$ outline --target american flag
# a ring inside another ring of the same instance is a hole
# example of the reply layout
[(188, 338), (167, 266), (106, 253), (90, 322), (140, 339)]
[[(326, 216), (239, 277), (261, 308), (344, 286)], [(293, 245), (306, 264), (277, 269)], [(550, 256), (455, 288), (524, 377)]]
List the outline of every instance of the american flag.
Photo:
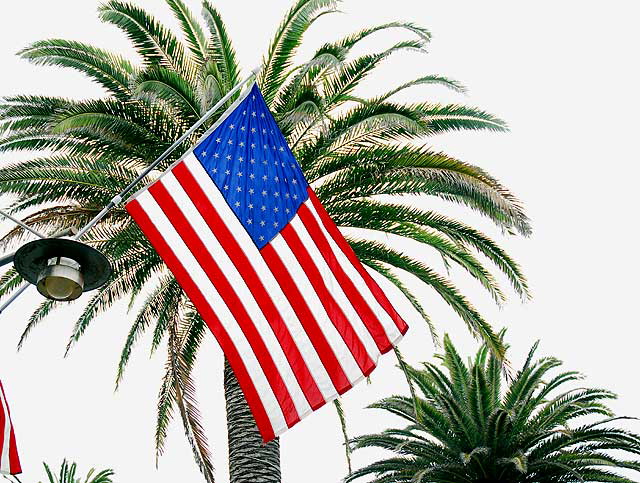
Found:
[(15, 435), (10, 416), (9, 409), (1, 380), (0, 382), (0, 474), (17, 474), (21, 473), (21, 468), (16, 445)]
[(135, 195), (126, 203), (126, 208), (168, 266), (220, 344), (237, 377), (264, 441), (269, 441), (370, 374), (380, 356), (396, 344), (408, 328), (370, 274), (366, 271), (311, 189), (256, 85), (235, 102), (197, 145), (152, 184)]

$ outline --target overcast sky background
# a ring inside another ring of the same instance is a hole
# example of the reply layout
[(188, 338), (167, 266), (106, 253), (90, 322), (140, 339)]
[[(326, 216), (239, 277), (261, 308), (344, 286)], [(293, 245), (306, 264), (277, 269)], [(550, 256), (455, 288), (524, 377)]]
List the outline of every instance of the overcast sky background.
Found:
[[(569, 369), (584, 371), (589, 385), (606, 387), (621, 395), (612, 405), (619, 414), (640, 416), (637, 369), (638, 353), (637, 213), (639, 78), (637, 67), (637, 1), (540, 1), (382, 1), (348, 0), (342, 6), (344, 14), (325, 18), (309, 33), (303, 56), (323, 42), (362, 27), (394, 20), (409, 20), (427, 27), (434, 33), (429, 55), (403, 54), (390, 61), (359, 92), (371, 95), (426, 73), (446, 74), (469, 87), (469, 95), (452, 94), (436, 87), (414, 88), (401, 99), (460, 102), (481, 107), (508, 121), (511, 133), (455, 133), (428, 140), (437, 148), (487, 169), (521, 198), (533, 223), (534, 233), (529, 239), (507, 237), (473, 213), (424, 199), (420, 206), (441, 208), (474, 224), (498, 239), (523, 266), (532, 287), (534, 300), (523, 304), (515, 296), (499, 311), (479, 285), (455, 269), (451, 276), (496, 328), (507, 326), (512, 360), (517, 367), (533, 342), (541, 338), (541, 353), (559, 356)], [(64, 456), (78, 463), (82, 472), (93, 466), (115, 468), (117, 481), (202, 481), (178, 421), (173, 424), (165, 453), (156, 471), (154, 456), (155, 401), (164, 364), (163, 349), (149, 358), (149, 337), (140, 341), (121, 389), (114, 394), (115, 369), (131, 316), (119, 305), (95, 322), (66, 360), (63, 350), (81, 303), (60, 311), (41, 324), (20, 353), (14, 349), (31, 310), (41, 300), (33, 290), (0, 316), (0, 373), (12, 410), (23, 462), (25, 483), (43, 479), (42, 460), (57, 466)], [(16, 51), (36, 40), (55, 37), (85, 41), (133, 57), (128, 42), (116, 28), (97, 21), (97, 0), (23, 1), (3, 2), (0, 20), (0, 96), (21, 93), (58, 95), (80, 99), (103, 95), (100, 89), (74, 71), (33, 66), (15, 56)], [(337, 482), (347, 474), (337, 416), (329, 404), (282, 436), (283, 482)], [(279, 21), (290, 5), (289, 0), (254, 1), (220, 0), (215, 3), (224, 16), (245, 72), (258, 64)], [(195, 374), (205, 426), (214, 452), (218, 482), (227, 482), (225, 417), (222, 394), (222, 355), (212, 335), (204, 342)], [(407, 391), (392, 355), (386, 356), (368, 384), (358, 386), (343, 398), (351, 435), (383, 429), (396, 420), (364, 406), (385, 395)], [(420, 292), (441, 333), (448, 332), (462, 349), (469, 352), (476, 349), (462, 322), (430, 290)], [(411, 363), (430, 359), (435, 349), (423, 324), (414, 321), (401, 347)], [(164, 22), (175, 25), (165, 4), (159, 0), (136, 0)], [(389, 46), (399, 38), (398, 32), (374, 37), (362, 49)], [(362, 465), (376, 455), (373, 451), (356, 454), (355, 465)], [(437, 256), (420, 254), (443, 271)], [(0, 232), (5, 233), (11, 225), (3, 222)], [(198, 1), (187, 1), (198, 12)], [(1, 156), (2, 164), (13, 158)]]

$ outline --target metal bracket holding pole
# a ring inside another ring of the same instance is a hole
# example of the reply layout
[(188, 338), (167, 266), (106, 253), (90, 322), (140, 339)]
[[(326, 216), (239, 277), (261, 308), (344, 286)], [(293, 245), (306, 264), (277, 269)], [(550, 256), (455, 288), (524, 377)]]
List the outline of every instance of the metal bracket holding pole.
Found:
[(0, 257), (0, 267), (1, 267), (12, 262), (14, 258), (15, 252), (14, 252), (7, 254)]

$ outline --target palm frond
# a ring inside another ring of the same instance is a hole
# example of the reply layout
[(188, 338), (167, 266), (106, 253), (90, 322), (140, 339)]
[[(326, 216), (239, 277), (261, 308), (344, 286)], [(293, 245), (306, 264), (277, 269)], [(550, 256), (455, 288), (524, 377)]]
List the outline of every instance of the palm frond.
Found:
[(389, 203), (384, 203), (372, 200), (362, 199), (331, 204), (328, 208), (333, 219), (340, 225), (346, 227), (360, 227), (374, 230), (387, 231), (383, 227), (387, 225), (396, 226), (403, 226), (407, 224), (416, 225), (427, 228), (441, 234), (457, 245), (476, 250), (487, 258), (503, 273), (508, 277), (514, 290), (524, 299), (530, 296), (526, 279), (519, 265), (501, 248), (490, 238), (469, 226), (455, 220), (434, 212), (421, 210), (408, 205)]
[(366, 38), (375, 33), (391, 29), (398, 29), (405, 30), (418, 36), (419, 39), (425, 44), (431, 40), (431, 34), (428, 29), (425, 28), (411, 22), (403, 22), (395, 21), (363, 29), (348, 36), (336, 43), (339, 46), (346, 49), (350, 49)]
[(180, 25), (190, 51), (198, 64), (203, 64), (207, 56), (207, 40), (202, 28), (191, 12), (182, 0), (166, 0), (174, 14)]
[(323, 78), (323, 90), (327, 99), (327, 104), (331, 110), (339, 107), (346, 102), (353, 99), (351, 95), (353, 91), (381, 62), (397, 52), (405, 50), (421, 50), (424, 46), (424, 42), (420, 40), (407, 40), (398, 43), (384, 51), (376, 54), (366, 54), (336, 69), (334, 73), (328, 75)]
[(203, 0), (203, 14), (206, 22), (209, 28), (210, 37), (207, 57), (214, 61), (219, 77), (219, 82), (225, 92), (231, 89), (239, 80), (239, 67), (235, 51), (225, 25), (219, 12), (211, 4), (208, 0)]
[(0, 278), (0, 299), (4, 298), (11, 294), (19, 287), (25, 282), (22, 278), (13, 267), (11, 267), (3, 273), (3, 274)]
[(312, 24), (321, 16), (332, 11), (337, 4), (336, 0), (298, 0), (285, 16), (283, 21), (278, 28), (269, 48), (264, 62), (264, 66), (259, 76), (258, 81), (265, 99), (268, 105), (273, 101), (279, 86), (285, 78), (287, 70), (291, 67), (294, 56), (302, 40), (303, 35)]
[(422, 120), (428, 123), (433, 133), (439, 133), (454, 130), (486, 130), (498, 132), (505, 132), (508, 128), (507, 124), (499, 118), (483, 110), (467, 106), (455, 104), (439, 104), (421, 103), (410, 107), (423, 115)]
[[(61, 465), (59, 473), (55, 475), (47, 463), (43, 463), (49, 483), (79, 483), (83, 481), (80, 477), (76, 477), (77, 467), (77, 463), (71, 463), (64, 459)], [(84, 479), (84, 483), (111, 483), (112, 481), (111, 477), (115, 474), (113, 470), (107, 469), (96, 472), (95, 468), (91, 468), (88, 472)]]
[(193, 451), (194, 457), (203, 475), (208, 483), (214, 483), (213, 467), (208, 442), (202, 426), (200, 413), (197, 406), (194, 383), (191, 377), (191, 365), (187, 363), (180, 357), (183, 347), (179, 344), (177, 331), (175, 325), (169, 324), (169, 357), (168, 368), (172, 374), (175, 390), (176, 403), (181, 414), (185, 432)]
[(384, 102), (390, 97), (408, 88), (419, 85), (426, 85), (430, 84), (443, 86), (460, 93), (466, 93), (467, 91), (466, 87), (457, 81), (440, 75), (427, 75), (401, 85), (389, 91), (378, 98), (378, 102)]
[(51, 300), (44, 300), (35, 310), (29, 318), (28, 322), (21, 335), (16, 349), (20, 350), (23, 346), (27, 338), (35, 327), (47, 317), (55, 308), (59, 308), (61, 304)]
[(455, 311), (463, 320), (471, 332), (489, 345), (496, 354), (504, 356), (504, 348), (501, 342), (489, 325), (463, 295), (459, 293), (452, 283), (436, 273), (425, 265), (408, 256), (377, 242), (361, 240), (348, 240), (351, 246), (361, 260), (376, 260), (412, 274), (426, 284), (432, 287)]
[(422, 228), (412, 223), (400, 223), (379, 219), (364, 223), (353, 220), (349, 221), (348, 226), (376, 232), (391, 234), (414, 240), (437, 251), (445, 260), (453, 262), (464, 269), (474, 278), (479, 281), (497, 303), (501, 305), (506, 298), (492, 274), (466, 249), (449, 241), (445, 238), (432, 231)]
[(181, 43), (171, 31), (162, 25), (143, 9), (133, 4), (115, 0), (110, 0), (99, 7), (99, 15), (102, 20), (118, 27), (127, 35), (146, 65), (162, 65), (170, 68), (190, 79), (194, 76), (195, 66), (188, 58)]
[(179, 323), (179, 319), (175, 319), (169, 326), (169, 335), (168, 356), (165, 375), (163, 379), (158, 402), (158, 416), (156, 428), (156, 451), (157, 459), (163, 453), (167, 432), (167, 427), (173, 415), (173, 409), (176, 404), (181, 415), (186, 436), (190, 443), (196, 461), (206, 480), (211, 483), (214, 481), (213, 468), (209, 446), (201, 424), (200, 416), (195, 397), (195, 387), (191, 378), (191, 373), (193, 356), (186, 358), (182, 355), (187, 341), (192, 340), (188, 337), (180, 336), (180, 330), (175, 325)]
[(352, 470), (351, 453), (351, 448), (349, 444), (349, 440), (346, 423), (346, 418), (342, 404), (339, 398), (338, 398), (333, 401), (340, 424), (344, 440), (345, 454), (348, 470), (348, 474), (351, 474)]
[(435, 326), (420, 301), (406, 286), (387, 265), (376, 260), (366, 260), (366, 259), (361, 262), (367, 266), (378, 272), (396, 286), (412, 305), (415, 310), (419, 313), (423, 320), (427, 324), (432, 340), (437, 347), (439, 339)]
[(184, 120), (188, 124), (193, 124), (202, 116), (201, 103), (197, 91), (193, 89), (193, 85), (174, 71), (160, 66), (154, 66), (140, 73), (136, 79), (136, 86), (132, 94), (134, 98), (143, 100), (150, 103), (160, 102), (165, 103), (176, 111), (177, 117)]
[(156, 288), (145, 300), (134, 320), (128, 334), (121, 352), (116, 379), (116, 389), (118, 388), (124, 376), (124, 372), (129, 361), (134, 345), (147, 328), (152, 325), (153, 321), (158, 319), (160, 315), (159, 308), (165, 299), (166, 294), (174, 291), (178, 289), (177, 283), (172, 276), (167, 276), (162, 279)]
[(112, 261), (114, 272), (119, 275), (114, 277), (99, 289), (86, 305), (82, 313), (76, 322), (70, 336), (66, 349), (66, 354), (86, 331), (92, 321), (100, 314), (112, 306), (114, 302), (126, 296), (131, 290), (143, 285), (160, 267), (157, 261), (149, 258), (145, 253), (129, 253), (126, 260), (118, 259)]
[(22, 57), (37, 65), (58, 66), (72, 68), (85, 74), (107, 90), (111, 94), (119, 100), (126, 101), (130, 95), (130, 84), (137, 73), (137, 69), (129, 61), (117, 54), (80, 42), (61, 39), (50, 39), (35, 42), (17, 53)]
[[(523, 234), (530, 233), (531, 228), (520, 202), (496, 180), (479, 168), (446, 155), (422, 148), (406, 147), (387, 147), (379, 148), (354, 150), (320, 163), (315, 175), (325, 177), (316, 189), (319, 198), (326, 204), (347, 200), (363, 199), (380, 195), (419, 194), (430, 195), (465, 205), (488, 217), (505, 230), (516, 229)], [(357, 152), (362, 153), (356, 164), (353, 154)]]

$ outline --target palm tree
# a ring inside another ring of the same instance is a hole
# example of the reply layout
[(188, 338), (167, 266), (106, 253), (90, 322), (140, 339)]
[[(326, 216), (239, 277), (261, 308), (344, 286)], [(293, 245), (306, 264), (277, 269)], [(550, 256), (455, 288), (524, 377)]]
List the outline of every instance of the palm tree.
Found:
[[(441, 295), (472, 331), (501, 355), (503, 349), (488, 323), (448, 278), (413, 256), (393, 247), (394, 238), (411, 240), (442, 255), (445, 265), (456, 264), (468, 272), (500, 304), (506, 297), (486, 263), (506, 276), (517, 295), (528, 298), (527, 283), (517, 263), (494, 241), (471, 226), (432, 210), (417, 209), (405, 195), (435, 197), (468, 207), (487, 217), (506, 233), (527, 235), (531, 228), (519, 202), (505, 187), (483, 170), (426, 146), (427, 136), (454, 130), (505, 131), (505, 122), (482, 110), (462, 105), (421, 102), (405, 104), (392, 101), (394, 94), (417, 84), (439, 84), (459, 92), (465, 89), (458, 82), (438, 75), (427, 75), (402, 85), (390, 85), (388, 91), (368, 100), (357, 95), (358, 84), (393, 54), (409, 50), (423, 51), (431, 36), (427, 30), (411, 23), (394, 22), (369, 28), (322, 45), (305, 63), (293, 61), (306, 31), (319, 19), (335, 12), (336, 0), (297, 0), (281, 22), (266, 53), (258, 83), (315, 192), (338, 224), (349, 229), (351, 245), (364, 263), (396, 285), (432, 330), (429, 315), (401, 277), (409, 273)], [(104, 97), (81, 101), (38, 95), (9, 96), (0, 101), (0, 152), (24, 152), (26, 159), (0, 168), (0, 192), (13, 198), (12, 211), (43, 232), (87, 222), (118, 192), (239, 81), (241, 69), (221, 15), (208, 0), (203, 1), (204, 28), (181, 0), (166, 0), (180, 24), (183, 41), (138, 6), (118, 0), (109, 0), (99, 8), (100, 19), (121, 29), (133, 45), (137, 61), (77, 41), (54, 39), (39, 41), (19, 52), (22, 57), (39, 65), (70, 67), (83, 73), (105, 90)], [(71, 331), (67, 351), (86, 333), (92, 320), (116, 301), (129, 298), (129, 307), (139, 307), (125, 340), (115, 384), (119, 385), (134, 346), (145, 331), (153, 330), (152, 353), (167, 339), (167, 362), (158, 397), (156, 443), (158, 457), (163, 451), (168, 425), (177, 407), (197, 462), (208, 481), (213, 481), (208, 444), (200, 422), (191, 373), (206, 327), (165, 266), (123, 208), (117, 207), (84, 240), (110, 256), (117, 274), (89, 300), (83, 299), (84, 309)], [(263, 446), (232, 372), (227, 369), (225, 377), (233, 481), (279, 481), (278, 441)], [(394, 29), (406, 37), (385, 50), (357, 56), (351, 50), (374, 33)], [(22, 334), (18, 346), (47, 315), (63, 304), (48, 300), (35, 309)], [(0, 297), (9, 295), (22, 281), (12, 268), (0, 276)], [(6, 248), (21, 242), (27, 234), (18, 227), (1, 239)], [(210, 123), (206, 124), (183, 145), (193, 144)], [(177, 154), (159, 167), (165, 169)]]
[(577, 371), (551, 373), (563, 363), (554, 357), (534, 358), (538, 343), (532, 347), (523, 366), (502, 391), (502, 363), (485, 344), (466, 365), (449, 339), (444, 337), (444, 354), (438, 356), (442, 368), (433, 363), (425, 363), (423, 368), (407, 368), (410, 378), (420, 395), (415, 397), (393, 396), (371, 406), (383, 409), (403, 418), (409, 426), (354, 438), (354, 448), (376, 447), (391, 451), (393, 455), (357, 470), (346, 478), (347, 483), (373, 474), (373, 482), (451, 483), (482, 482), (504, 483), (533, 482), (633, 482), (613, 471), (620, 469), (640, 471), (640, 460), (626, 458), (640, 456), (640, 435), (615, 427), (612, 423), (626, 418), (614, 416), (604, 402), (617, 396), (607, 390), (576, 387), (565, 389), (568, 384), (583, 379)]

